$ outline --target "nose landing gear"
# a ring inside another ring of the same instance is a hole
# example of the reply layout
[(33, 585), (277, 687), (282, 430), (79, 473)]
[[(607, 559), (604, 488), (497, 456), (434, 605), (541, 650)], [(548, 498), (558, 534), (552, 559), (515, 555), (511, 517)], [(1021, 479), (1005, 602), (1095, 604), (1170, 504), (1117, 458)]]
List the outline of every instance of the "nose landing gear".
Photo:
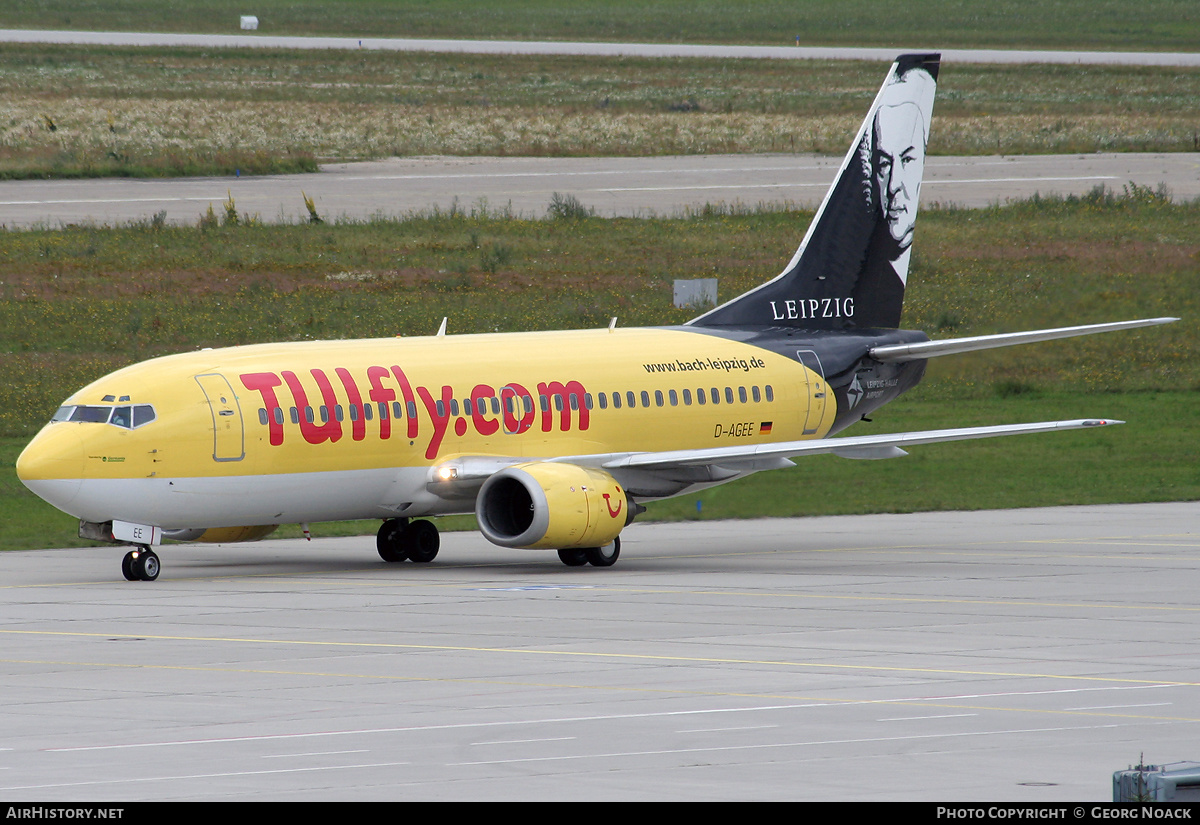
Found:
[(161, 568), (159, 557), (147, 546), (142, 545), (124, 555), (121, 566), (124, 578), (129, 581), (153, 581), (158, 578)]

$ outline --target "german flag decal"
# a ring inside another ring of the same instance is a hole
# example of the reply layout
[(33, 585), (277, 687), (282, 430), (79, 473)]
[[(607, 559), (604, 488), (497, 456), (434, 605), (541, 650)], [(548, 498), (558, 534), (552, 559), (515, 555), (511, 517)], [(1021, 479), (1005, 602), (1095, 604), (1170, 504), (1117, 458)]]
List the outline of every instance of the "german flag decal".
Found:
[(762, 435), (770, 435), (772, 428), (772, 423), (774, 423), (770, 421), (760, 423), (759, 434)]

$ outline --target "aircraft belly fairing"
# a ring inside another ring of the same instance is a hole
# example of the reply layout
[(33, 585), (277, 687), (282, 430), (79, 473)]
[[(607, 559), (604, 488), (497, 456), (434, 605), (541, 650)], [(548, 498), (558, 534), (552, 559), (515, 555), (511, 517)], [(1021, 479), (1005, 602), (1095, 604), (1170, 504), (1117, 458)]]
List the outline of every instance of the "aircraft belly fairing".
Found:
[[(406, 509), (426, 515), (460, 512), (426, 490), (428, 468), (392, 468), (299, 473), (189, 477), (61, 480), (53, 479), (26, 481), (32, 490), (47, 501), (82, 520), (97, 523), (116, 520), (152, 525), (168, 530), (395, 517)], [(68, 498), (59, 492), (61, 485), (78, 486), (78, 491)]]

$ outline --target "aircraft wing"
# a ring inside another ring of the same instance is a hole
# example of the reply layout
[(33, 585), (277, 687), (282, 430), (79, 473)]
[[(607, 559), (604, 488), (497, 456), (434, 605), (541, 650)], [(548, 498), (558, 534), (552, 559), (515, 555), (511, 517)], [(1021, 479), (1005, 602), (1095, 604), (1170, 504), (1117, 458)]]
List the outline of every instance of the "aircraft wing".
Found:
[(1114, 419), (1079, 419), (1070, 420), (819, 439), (699, 449), (633, 453), (580, 455), (549, 458), (482, 456), (458, 456), (431, 467), (428, 480), (429, 489), (446, 498), (471, 498), (491, 475), (511, 466), (532, 462), (579, 465), (618, 473), (623, 470), (667, 471), (684, 468), (719, 467), (738, 472), (788, 465), (786, 460), (807, 455), (832, 454), (851, 459), (884, 459), (906, 455), (905, 446), (1100, 427), (1125, 423)]
[[(627, 454), (604, 461), (600, 466), (610, 470), (628, 468), (661, 469), (683, 466), (740, 464), (818, 454), (833, 454), (848, 458), (870, 459), (897, 457), (907, 453), (900, 447), (924, 444), (1097, 427), (1125, 423), (1114, 419), (1080, 419), (1072, 420), (922, 431), (902, 433), (808, 440), (687, 450)], [(573, 459), (558, 459), (569, 462)]]
[(785, 466), (784, 460), (808, 455), (831, 454), (850, 459), (881, 459), (899, 457), (908, 454), (900, 447), (955, 441), (1100, 427), (1126, 423), (1116, 419), (1078, 419), (1070, 420), (921, 431), (900, 433), (727, 446), (714, 448), (633, 453), (581, 455), (549, 458), (481, 456), (462, 456), (450, 459), (430, 468), (429, 485), (441, 495), (451, 497), (471, 497), (491, 474), (513, 465), (541, 461), (558, 464), (572, 464), (618, 472), (625, 469), (661, 471), (687, 467), (719, 466), (731, 469), (765, 469), (762, 465), (773, 461), (772, 466)]
[(925, 359), (940, 356), (1099, 333), (1131, 329), (1170, 323), (1181, 319), (1172, 317), (1157, 318), (1029, 331), (939, 340), (907, 344), (885, 345), (872, 348), (868, 354), (876, 360), (884, 362), (900, 362)]

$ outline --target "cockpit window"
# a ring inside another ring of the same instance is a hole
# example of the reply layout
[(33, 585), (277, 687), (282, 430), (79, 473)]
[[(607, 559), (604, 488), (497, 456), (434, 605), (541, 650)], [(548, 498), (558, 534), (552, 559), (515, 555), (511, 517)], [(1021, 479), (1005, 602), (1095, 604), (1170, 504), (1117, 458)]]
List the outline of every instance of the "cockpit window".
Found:
[(103, 405), (65, 405), (59, 408), (51, 418), (51, 423), (67, 421), (89, 423), (107, 423), (125, 429), (134, 429), (154, 421), (156, 417), (153, 407), (147, 404), (135, 405), (124, 404), (119, 406)]
[(85, 406), (81, 405), (76, 407), (72, 413), (69, 420), (75, 422), (102, 423), (106, 423), (109, 419), (113, 408), (109, 406)]

